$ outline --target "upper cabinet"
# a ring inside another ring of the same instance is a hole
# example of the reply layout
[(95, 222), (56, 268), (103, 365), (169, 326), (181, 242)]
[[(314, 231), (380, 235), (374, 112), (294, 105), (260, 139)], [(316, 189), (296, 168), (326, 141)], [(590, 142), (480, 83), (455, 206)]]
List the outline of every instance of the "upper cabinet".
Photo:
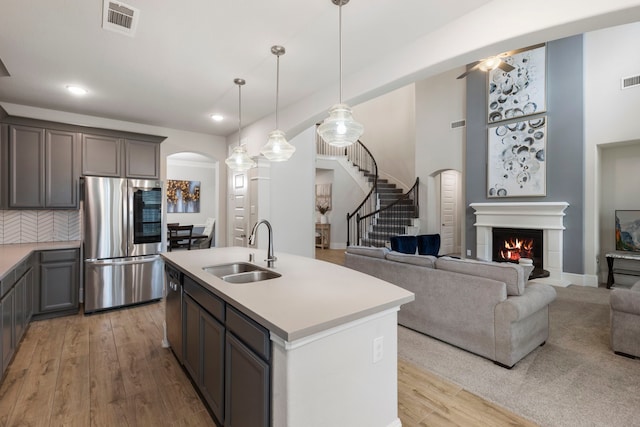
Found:
[(122, 147), (123, 143), (121, 138), (86, 134), (82, 134), (82, 176), (89, 175), (111, 177), (120, 177), (122, 174)]
[(0, 124), (0, 209), (77, 209), (79, 205), (79, 181), (81, 176), (121, 177), (143, 179), (160, 179), (160, 143), (166, 138), (158, 136), (95, 128), (31, 119), (5, 116)]
[(160, 145), (156, 142), (117, 137), (82, 134), (82, 175), (121, 177), (148, 179), (160, 179)]
[(78, 181), (79, 177), (78, 144), (77, 133), (26, 126), (13, 125), (9, 127), (8, 167), (9, 173), (8, 204), (9, 208), (20, 209), (38, 208), (57, 209), (73, 209), (78, 207)]

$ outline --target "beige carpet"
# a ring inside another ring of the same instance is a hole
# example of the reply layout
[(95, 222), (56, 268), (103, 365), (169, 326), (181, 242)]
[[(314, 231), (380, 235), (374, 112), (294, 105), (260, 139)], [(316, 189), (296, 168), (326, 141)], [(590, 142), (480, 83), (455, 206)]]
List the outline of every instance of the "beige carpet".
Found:
[(558, 297), (550, 307), (550, 337), (546, 345), (538, 348), (509, 370), (496, 366), (490, 361), (403, 327), (398, 327), (399, 356), (465, 388), (476, 394), (511, 410), (543, 426), (640, 426), (640, 361), (615, 355), (609, 348), (609, 290), (602, 288), (570, 287), (557, 289)]

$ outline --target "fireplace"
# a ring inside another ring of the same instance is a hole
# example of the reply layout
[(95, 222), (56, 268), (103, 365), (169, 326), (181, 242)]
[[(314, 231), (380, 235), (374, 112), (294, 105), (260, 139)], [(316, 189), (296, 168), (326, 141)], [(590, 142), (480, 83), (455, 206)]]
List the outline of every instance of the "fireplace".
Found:
[[(476, 258), (489, 261), (493, 260), (493, 228), (507, 228), (525, 230), (529, 231), (534, 230), (542, 231), (542, 243), (537, 247), (541, 247), (542, 254), (539, 260), (541, 271), (546, 273), (537, 280), (554, 285), (567, 286), (570, 282), (563, 277), (563, 232), (565, 228), (563, 223), (564, 211), (569, 205), (565, 202), (497, 202), (493, 203), (473, 203), (469, 206), (475, 210), (476, 221), (474, 225), (476, 229)], [(534, 253), (534, 258), (538, 257)]]
[(528, 258), (532, 260), (534, 267), (540, 268), (544, 265), (543, 260), (543, 230), (531, 229), (503, 228), (492, 228), (492, 235), (493, 261), (518, 263), (521, 258)]

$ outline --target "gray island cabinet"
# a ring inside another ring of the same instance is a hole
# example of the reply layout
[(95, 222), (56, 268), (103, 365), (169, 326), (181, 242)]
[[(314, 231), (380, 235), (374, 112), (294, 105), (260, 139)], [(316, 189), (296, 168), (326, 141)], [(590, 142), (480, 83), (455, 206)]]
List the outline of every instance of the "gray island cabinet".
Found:
[[(204, 270), (208, 266), (248, 261), (251, 253), (258, 261), (266, 258), (266, 251), (234, 247), (192, 251), (176, 251), (162, 254), (168, 269), (178, 269), (182, 274), (182, 342), (168, 343), (185, 368), (218, 424), (226, 427), (359, 425), (389, 427), (401, 425), (397, 415), (397, 313), (401, 305), (413, 301), (412, 293), (391, 284), (350, 269), (304, 257), (280, 253), (274, 269), (281, 277), (250, 283), (229, 283)], [(265, 269), (266, 262), (253, 262)]]

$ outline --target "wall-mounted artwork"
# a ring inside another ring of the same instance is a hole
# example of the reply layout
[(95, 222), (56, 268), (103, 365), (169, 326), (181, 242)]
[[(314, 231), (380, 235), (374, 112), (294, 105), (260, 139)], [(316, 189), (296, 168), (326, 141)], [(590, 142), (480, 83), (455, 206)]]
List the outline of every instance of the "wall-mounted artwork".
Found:
[(491, 198), (498, 197), (546, 196), (546, 163), (545, 159), (546, 137), (546, 116), (529, 120), (498, 125), (489, 128), (488, 143), (488, 168), (487, 172), (488, 184), (488, 191), (487, 196)]
[(200, 181), (176, 180), (167, 180), (167, 213), (196, 213), (200, 212)]
[(640, 252), (640, 210), (615, 210), (615, 228), (616, 250), (623, 251), (627, 251)]
[(513, 71), (506, 72), (499, 68), (494, 69), (488, 73), (488, 123), (492, 123), (531, 115), (546, 111), (546, 46), (524, 51), (501, 59), (506, 63), (514, 67)]

